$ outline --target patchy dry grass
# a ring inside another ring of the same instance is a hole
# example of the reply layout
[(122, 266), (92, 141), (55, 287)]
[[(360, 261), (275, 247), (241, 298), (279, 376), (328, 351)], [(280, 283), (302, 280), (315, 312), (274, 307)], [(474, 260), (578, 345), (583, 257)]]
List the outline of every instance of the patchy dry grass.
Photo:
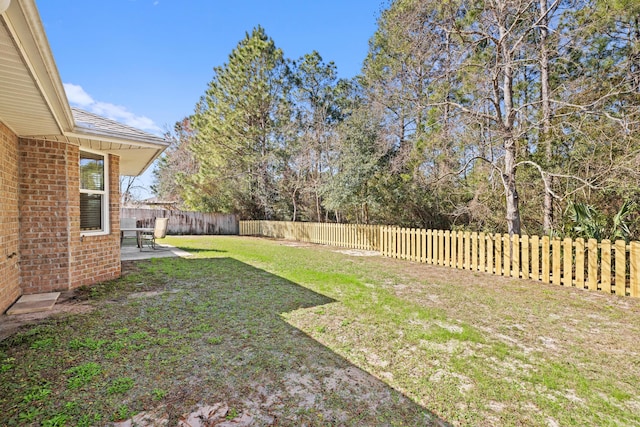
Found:
[(146, 411), (174, 426), (181, 417), (206, 405), (224, 409), (221, 420), (239, 425), (422, 425), (446, 422), (456, 425), (640, 425), (640, 301), (406, 262), (337, 251), (333, 248), (237, 237), (175, 238), (166, 239), (194, 254), (192, 259), (159, 259), (125, 265), (128, 272), (122, 279), (90, 288), (81, 294), (96, 309), (90, 312), (56, 317), (22, 330), (0, 343), (0, 415), (3, 425), (105, 425)]

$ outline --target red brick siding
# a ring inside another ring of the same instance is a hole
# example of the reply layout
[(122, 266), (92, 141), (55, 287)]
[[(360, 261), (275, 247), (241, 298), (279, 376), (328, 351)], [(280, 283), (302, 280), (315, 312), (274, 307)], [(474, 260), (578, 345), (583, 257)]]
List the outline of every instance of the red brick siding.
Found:
[(79, 147), (67, 143), (20, 139), (20, 178), (19, 199), (20, 221), (21, 286), (23, 293), (27, 294), (65, 290), (120, 277), (119, 224), (119, 156), (109, 156), (109, 170), (110, 234), (97, 236), (86, 235), (82, 236), (80, 232)]
[(19, 144), (20, 166), (19, 203), (20, 221), (20, 246), (21, 286), (24, 294), (48, 292), (69, 289), (69, 224), (67, 175), (69, 150), (75, 148), (62, 142), (20, 139)]
[(19, 244), (18, 197), (18, 137), (0, 122), (0, 313), (4, 312), (20, 295)]
[[(89, 235), (81, 236), (80, 229), (80, 204), (79, 189), (71, 197), (70, 209), (71, 227), (71, 276), (70, 287), (74, 288), (116, 278), (121, 275), (119, 227), (120, 204), (119, 183), (119, 157), (109, 155), (109, 191), (110, 219), (110, 235), (93, 236)], [(70, 181), (69, 188), (79, 188), (79, 168), (69, 170)], [(76, 147), (75, 164), (79, 165), (79, 151)]]

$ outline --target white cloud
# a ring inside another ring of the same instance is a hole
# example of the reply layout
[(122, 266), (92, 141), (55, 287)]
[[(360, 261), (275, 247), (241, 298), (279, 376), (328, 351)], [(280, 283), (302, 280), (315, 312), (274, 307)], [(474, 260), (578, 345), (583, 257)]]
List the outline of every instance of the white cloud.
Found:
[(162, 129), (155, 124), (153, 120), (145, 116), (139, 116), (129, 111), (126, 107), (110, 103), (98, 101), (94, 100), (81, 86), (69, 83), (64, 83), (64, 87), (70, 104), (115, 121), (143, 130), (159, 135), (162, 134)]
[(95, 102), (84, 90), (81, 86), (69, 83), (65, 83), (64, 88), (70, 103), (82, 107), (88, 106)]

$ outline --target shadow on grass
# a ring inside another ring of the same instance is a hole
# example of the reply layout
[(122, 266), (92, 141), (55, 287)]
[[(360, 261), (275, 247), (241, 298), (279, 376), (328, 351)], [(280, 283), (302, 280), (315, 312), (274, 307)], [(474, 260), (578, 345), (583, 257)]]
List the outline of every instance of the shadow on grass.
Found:
[[(146, 409), (174, 425), (180, 417), (201, 405), (224, 407), (223, 417), (264, 425), (448, 425), (430, 412), (286, 322), (282, 314), (334, 303), (331, 299), (277, 276), (230, 258), (190, 259), (167, 258), (131, 263), (131, 274), (118, 281), (97, 286), (93, 298), (98, 309), (90, 314), (53, 320), (22, 332), (0, 344), (0, 412), (8, 425), (29, 421), (43, 423), (64, 416), (69, 425), (100, 425), (109, 421), (126, 419)], [(78, 367), (91, 366), (95, 375), (85, 382), (77, 379)]]
[(186, 247), (180, 247), (180, 249), (182, 249), (186, 251), (191, 254), (206, 253), (227, 253), (227, 251), (226, 250), (214, 249), (213, 248), (209, 249), (200, 248), (188, 247), (184, 246)]

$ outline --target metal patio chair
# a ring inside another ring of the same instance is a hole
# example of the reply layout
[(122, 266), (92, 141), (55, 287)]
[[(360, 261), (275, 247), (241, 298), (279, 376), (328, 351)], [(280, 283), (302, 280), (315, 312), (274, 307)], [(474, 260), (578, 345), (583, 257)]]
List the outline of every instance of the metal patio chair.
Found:
[(141, 232), (141, 248), (144, 247), (145, 243), (151, 248), (158, 251), (161, 247), (156, 243), (156, 239), (161, 239), (165, 237), (167, 232), (168, 218), (155, 218), (154, 228), (152, 232)]
[[(120, 228), (121, 230), (125, 228), (131, 229), (136, 227), (136, 218), (132, 217), (120, 218)], [(122, 246), (124, 239), (130, 238), (133, 239), (137, 239), (137, 233), (134, 231), (121, 231), (120, 242)]]

